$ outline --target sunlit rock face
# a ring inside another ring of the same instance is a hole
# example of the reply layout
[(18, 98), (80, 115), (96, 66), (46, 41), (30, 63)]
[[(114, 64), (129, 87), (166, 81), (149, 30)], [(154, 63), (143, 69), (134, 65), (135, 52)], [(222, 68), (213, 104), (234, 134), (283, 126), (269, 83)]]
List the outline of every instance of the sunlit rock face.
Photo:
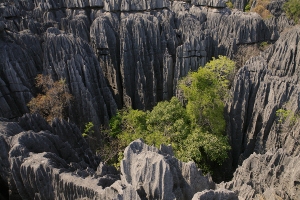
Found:
[(122, 181), (133, 186), (135, 188), (142, 199), (191, 199), (196, 192), (200, 192), (206, 189), (214, 189), (214, 184), (210, 176), (203, 176), (202, 172), (196, 166), (194, 162), (185, 163), (180, 161), (168, 153), (171, 151), (165, 151), (166, 147), (159, 150), (155, 147), (146, 145), (140, 140), (136, 140), (127, 147), (124, 152), (124, 158), (121, 162), (121, 177)]

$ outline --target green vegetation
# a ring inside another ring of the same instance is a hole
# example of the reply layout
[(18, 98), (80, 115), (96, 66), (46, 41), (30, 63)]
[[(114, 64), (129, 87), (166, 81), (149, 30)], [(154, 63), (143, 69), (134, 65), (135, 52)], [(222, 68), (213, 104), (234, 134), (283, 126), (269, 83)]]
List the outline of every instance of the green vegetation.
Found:
[(57, 118), (62, 119), (65, 117), (64, 112), (65, 108), (71, 103), (72, 95), (68, 91), (67, 84), (66, 86), (65, 80), (61, 79), (57, 81), (53, 81), (50, 75), (43, 75), (39, 74), (36, 78), (36, 86), (41, 88), (42, 93), (37, 95), (37, 97), (33, 98), (27, 105), (29, 108), (31, 113), (37, 113), (44, 117), (49, 123), (53, 118)]
[(152, 111), (144, 111), (129, 109), (120, 110), (117, 115), (110, 120), (110, 129), (108, 133), (110, 137), (110, 142), (116, 142), (119, 146), (114, 150), (114, 157), (111, 153), (109, 158), (105, 160), (115, 162), (118, 155), (120, 160), (120, 152), (131, 142), (136, 139), (141, 138), (149, 145), (154, 145), (158, 147), (162, 144), (171, 144), (175, 154), (178, 158), (184, 161), (188, 161), (193, 160), (205, 172), (211, 172), (213, 165), (222, 163), (227, 157), (227, 153), (230, 148), (227, 138), (225, 134), (224, 103), (229, 96), (229, 92), (230, 80), (232, 80), (235, 67), (235, 63), (227, 58), (222, 56), (218, 59), (214, 59), (204, 67), (200, 67), (197, 72), (192, 72), (180, 82), (179, 87), (183, 92), (187, 104), (184, 108), (181, 103), (175, 96), (169, 101), (160, 102), (154, 107)]
[(244, 7), (245, 12), (249, 12), (251, 8), (252, 2), (253, 4), (253, 0), (252, 0), (248, 1), (248, 2), (245, 7), (245, 9)]
[(228, 8), (233, 9), (234, 7), (233, 3), (231, 1), (227, 1), (226, 4)]
[(83, 132), (82, 135), (84, 138), (91, 136), (94, 132), (93, 127), (94, 129), (94, 124), (91, 122), (89, 122), (85, 124), (85, 127)]
[(265, 41), (260, 43), (260, 47), (264, 47), (268, 45), (268, 42)]
[(286, 2), (283, 6), (283, 8), (289, 18), (294, 20), (296, 24), (297, 23), (299, 22), (300, 14), (300, 4), (299, 0), (290, 0)]
[(259, 49), (262, 51), (267, 49), (269, 45), (269, 43), (265, 41), (263, 43), (262, 41), (259, 45)]
[(289, 120), (289, 126), (294, 125), (298, 117), (298, 116), (294, 114), (291, 110), (282, 109), (278, 109), (276, 112), (276, 117), (277, 115), (279, 124), (282, 124), (288, 120)]

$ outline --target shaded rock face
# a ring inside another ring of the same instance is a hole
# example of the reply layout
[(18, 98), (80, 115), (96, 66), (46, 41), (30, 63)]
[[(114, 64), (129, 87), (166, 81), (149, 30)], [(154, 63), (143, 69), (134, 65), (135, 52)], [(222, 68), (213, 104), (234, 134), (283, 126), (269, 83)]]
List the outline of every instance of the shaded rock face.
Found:
[(81, 122), (99, 122), (95, 124), (98, 128), (101, 124), (108, 123), (109, 117), (113, 115), (116, 111), (117, 107), (112, 94), (109, 88), (106, 84), (103, 72), (99, 66), (99, 63), (94, 54), (92, 49), (82, 38), (72, 36), (74, 35), (62, 34), (57, 28), (49, 28), (46, 32), (46, 41), (44, 44), (45, 48), (44, 55), (44, 61), (43, 65), (47, 66), (45, 70), (47, 74), (51, 74), (56, 79), (66, 79), (67, 84), (69, 87), (70, 93), (73, 94), (73, 98), (74, 102), (69, 110), (69, 116), (71, 120), (77, 124)]
[(43, 44), (41, 42), (41, 38), (27, 30), (17, 33), (9, 33), (0, 41), (1, 49), (1, 60), (0, 64), (1, 68), (1, 89), (0, 94), (1, 108), (0, 112), (2, 117), (13, 118), (29, 111), (26, 105), (36, 93), (35, 86), (35, 76), (39, 73), (51, 74), (55, 80), (61, 79), (65, 79), (70, 92), (73, 96), (73, 105), (69, 108), (68, 116), (71, 120), (80, 126), (87, 122), (91, 121), (97, 126), (107, 123), (109, 119), (116, 111), (117, 105), (109, 88), (98, 61), (91, 47), (84, 39), (69, 34), (61, 33), (57, 28), (48, 28), (44, 35)]
[(237, 46), (241, 44), (256, 43), (267, 40), (277, 40), (281, 31), (288, 25), (287, 20), (281, 15), (267, 22), (263, 21), (258, 15), (229, 10), (225, 6), (224, 1), (218, 0), (201, 1), (197, 0), (191, 2), (162, 0), (152, 1), (98, 0), (85, 1), (55, 1), (6, 1), (0, 3), (0, 44), (1, 48), (0, 71), (0, 99), (1, 105), (0, 116), (12, 119), (19, 117), (28, 111), (26, 105), (37, 93), (34, 86), (34, 78), (38, 73), (51, 74), (54, 79), (65, 78), (70, 91), (74, 97), (73, 105), (68, 108), (67, 116), (82, 129), (85, 123), (91, 121), (97, 126), (101, 124), (107, 124), (109, 118), (115, 113), (116, 109), (125, 106), (142, 109), (151, 109), (158, 101), (169, 99), (176, 94), (178, 80), (191, 70), (195, 70), (213, 57), (220, 55), (227, 55), (231, 57), (236, 53)]
[[(273, 199), (278, 196), (284, 199), (297, 199), (299, 196), (299, 186), (297, 165), (299, 154), (299, 117), (293, 113), (299, 113), (299, 76), (298, 74), (300, 63), (299, 45), (300, 27), (297, 26), (281, 35), (277, 42), (262, 54), (247, 61), (244, 67), (240, 69), (235, 78), (233, 92), (233, 101), (229, 105), (228, 111), (229, 115), (229, 130), (232, 149), (231, 155), (232, 159), (233, 167), (242, 166), (238, 167), (234, 175), (233, 181), (225, 184), (225, 188), (236, 191), (241, 196), (246, 199), (257, 198), (263, 197), (267, 199)], [(281, 109), (288, 113), (285, 118), (275, 113)]]
[(1, 103), (0, 116), (8, 118), (13, 118), (29, 111), (26, 105), (30, 100), (33, 96), (34, 90), (34, 79), (37, 75), (38, 71), (42, 69), (42, 48), (38, 38), (34, 35), (27, 31), (23, 31), (16, 34), (12, 34), (0, 40), (0, 101)]
[(220, 0), (192, 0), (191, 3), (192, 5), (201, 6), (206, 6), (211, 7), (222, 8), (226, 7), (226, 1)]
[(19, 119), (19, 122), (12, 122), (1, 120), (0, 124), (1, 158), (0, 178), (5, 187), (3, 188), (9, 188), (9, 199), (114, 199), (118, 198), (131, 199), (139, 199), (136, 191), (129, 185), (120, 184), (119, 177), (115, 169), (106, 166), (100, 163), (100, 159), (93, 155), (86, 142), (81, 136), (79, 129), (75, 126), (64, 121), (55, 120), (50, 127), (41, 117), (26, 115)]
[[(202, 191), (206, 189), (213, 189), (215, 185), (209, 176), (203, 176), (201, 172), (192, 162), (185, 163), (178, 160), (172, 155), (172, 151), (169, 147), (163, 146), (160, 151), (155, 147), (144, 144), (141, 140), (137, 140), (131, 143), (126, 149), (124, 153), (124, 158), (121, 163), (121, 178), (114, 167), (107, 166), (100, 162), (100, 158), (94, 155), (89, 148), (86, 142), (81, 136), (79, 129), (73, 124), (59, 120), (54, 120), (51, 125), (47, 124), (39, 115), (25, 115), (17, 122), (13, 122), (3, 119), (0, 122), (0, 142), (1, 154), (0, 173), (1, 195), (10, 199), (132, 199), (191, 199), (194, 193)], [(1, 189), (7, 189), (6, 193)]]

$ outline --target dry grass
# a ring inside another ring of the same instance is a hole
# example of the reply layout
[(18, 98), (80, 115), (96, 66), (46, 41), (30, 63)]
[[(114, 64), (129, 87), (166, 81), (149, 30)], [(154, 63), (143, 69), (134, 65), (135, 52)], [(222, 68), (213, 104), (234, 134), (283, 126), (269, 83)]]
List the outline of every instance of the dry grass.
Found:
[(250, 10), (253, 12), (255, 12), (259, 14), (263, 19), (267, 19), (273, 16), (270, 12), (270, 11), (267, 10), (267, 6), (270, 2), (270, 0), (257, 0), (256, 5), (253, 9)]

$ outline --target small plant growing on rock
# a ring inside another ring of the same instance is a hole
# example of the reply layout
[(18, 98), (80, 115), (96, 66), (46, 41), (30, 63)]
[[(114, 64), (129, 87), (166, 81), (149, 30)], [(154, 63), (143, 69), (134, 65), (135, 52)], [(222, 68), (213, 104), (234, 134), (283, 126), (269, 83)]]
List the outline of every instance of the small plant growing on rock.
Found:
[(82, 134), (83, 137), (85, 138), (92, 135), (94, 132), (93, 127), (94, 129), (94, 124), (91, 122), (89, 122), (85, 124), (85, 126), (84, 130)]
[(231, 1), (227, 1), (229, 2), (226, 2), (227, 7), (231, 9), (235, 8), (234, 7), (233, 3)]
[(244, 7), (245, 12), (249, 12), (251, 8), (252, 2), (253, 4), (253, 0), (252, 0), (248, 1), (248, 2), (245, 7), (245, 9)]
[(265, 50), (269, 45), (268, 42), (264, 41), (263, 43), (262, 41), (259, 45), (259, 49), (261, 50)]
[(289, 120), (289, 126), (290, 126), (294, 125), (298, 117), (290, 110), (282, 109), (278, 109), (276, 112), (276, 117), (277, 115), (279, 124), (283, 124), (285, 121)]

